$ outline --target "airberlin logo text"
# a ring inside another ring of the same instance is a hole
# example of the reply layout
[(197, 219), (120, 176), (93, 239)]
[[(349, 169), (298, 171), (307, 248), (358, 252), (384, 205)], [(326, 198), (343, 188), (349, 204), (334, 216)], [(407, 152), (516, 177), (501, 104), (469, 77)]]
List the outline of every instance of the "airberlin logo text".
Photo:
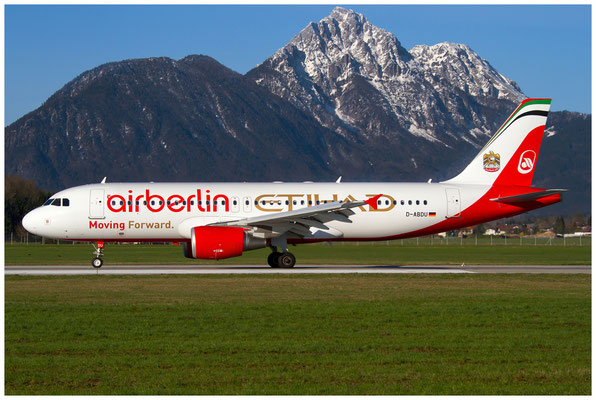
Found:
[[(107, 194), (107, 206), (110, 211), (116, 213), (137, 213), (144, 209), (157, 213), (162, 211), (181, 212), (200, 212), (205, 213), (230, 212), (230, 201), (228, 196), (223, 194), (211, 194), (209, 190), (198, 189), (190, 195), (182, 195), (176, 194), (168, 195), (152, 194), (148, 188), (141, 194), (136, 194), (130, 189), (126, 195), (114, 194)], [(323, 197), (318, 194), (261, 194), (252, 199), (247, 197), (243, 199), (242, 206), (246, 211), (253, 207), (264, 212), (276, 212), (287, 211), (339, 201), (343, 202), (358, 201), (355, 197), (349, 194), (345, 197), (334, 193), (328, 197)], [(358, 207), (361, 211), (381, 212), (389, 211), (395, 207), (396, 202), (394, 198), (387, 194), (382, 194), (377, 201), (376, 207), (362, 205)], [(234, 198), (234, 210), (238, 211), (241, 205), (238, 198)], [(377, 194), (366, 194), (367, 199), (374, 198)]]
[(212, 197), (209, 190), (206, 189), (204, 199), (201, 189), (197, 189), (197, 192), (185, 197), (175, 194), (165, 197), (158, 194), (151, 194), (148, 188), (144, 194), (134, 195), (131, 189), (126, 196), (118, 195), (107, 195), (107, 206), (109, 210), (116, 213), (139, 212), (141, 207), (145, 208), (152, 212), (160, 212), (165, 209), (167, 209), (172, 212), (192, 211), (196, 210), (200, 212), (218, 212), (218, 205), (224, 207), (227, 213), (229, 210), (229, 200), (227, 196), (222, 194), (217, 194)]

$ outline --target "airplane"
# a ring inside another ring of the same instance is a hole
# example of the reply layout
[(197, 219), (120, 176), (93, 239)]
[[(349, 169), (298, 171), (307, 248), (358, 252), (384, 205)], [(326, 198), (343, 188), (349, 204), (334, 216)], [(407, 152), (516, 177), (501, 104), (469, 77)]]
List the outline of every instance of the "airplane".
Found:
[(464, 170), (454, 178), (438, 183), (388, 183), (384, 182), (356, 183), (341, 182), (341, 176), (335, 183), (282, 183), (106, 183), (105, 177), (101, 183), (74, 187), (56, 193), (41, 206), (29, 212), (22, 220), (24, 228), (35, 235), (62, 240), (91, 242), (95, 248), (92, 266), (99, 269), (103, 264), (105, 242), (172, 242), (182, 245), (184, 257), (217, 260), (240, 256), (246, 251), (268, 247), (272, 250), (266, 261), (272, 267), (292, 268), (297, 260), (288, 249), (289, 245), (319, 242), (392, 240), (430, 235), (516, 215), (560, 202), (565, 189), (539, 189), (531, 186), (551, 99), (525, 99), (517, 108)]

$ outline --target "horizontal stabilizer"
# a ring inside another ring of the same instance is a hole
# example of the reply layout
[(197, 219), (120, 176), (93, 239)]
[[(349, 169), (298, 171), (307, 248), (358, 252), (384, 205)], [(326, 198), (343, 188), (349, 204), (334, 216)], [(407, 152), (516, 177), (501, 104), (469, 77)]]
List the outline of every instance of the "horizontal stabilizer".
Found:
[(547, 190), (532, 192), (518, 195), (503, 197), (493, 198), (489, 200), (492, 201), (507, 203), (518, 203), (531, 201), (550, 196), (555, 194), (559, 194), (568, 191), (565, 189), (547, 189)]

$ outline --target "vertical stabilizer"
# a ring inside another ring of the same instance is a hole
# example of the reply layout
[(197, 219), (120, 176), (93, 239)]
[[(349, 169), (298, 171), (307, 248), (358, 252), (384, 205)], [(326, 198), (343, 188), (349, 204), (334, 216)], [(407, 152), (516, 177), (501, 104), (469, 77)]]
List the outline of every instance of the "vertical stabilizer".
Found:
[(446, 182), (451, 183), (457, 183), (491, 185), (507, 185), (530, 186), (531, 184), (548, 114), (550, 107), (551, 99), (526, 99), (520, 105), (499, 129), (473, 160), (459, 175)]

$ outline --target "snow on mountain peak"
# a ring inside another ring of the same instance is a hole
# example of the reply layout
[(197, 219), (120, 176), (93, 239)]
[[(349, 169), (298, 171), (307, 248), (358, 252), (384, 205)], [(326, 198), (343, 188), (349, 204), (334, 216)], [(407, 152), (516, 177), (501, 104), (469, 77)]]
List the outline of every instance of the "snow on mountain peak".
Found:
[(339, 6), (335, 8), (327, 18), (339, 20), (343, 20), (350, 19), (354, 20), (358, 22), (368, 22), (366, 18), (363, 15), (352, 10), (346, 9)]
[(302, 63), (307, 74), (316, 81), (321, 82), (330, 73), (345, 80), (347, 76), (354, 74), (362, 75), (370, 79), (381, 79), (383, 74), (397, 73), (398, 69), (394, 68), (395, 64), (400, 64), (412, 58), (401, 45), (394, 35), (372, 25), (363, 15), (337, 6), (329, 16), (316, 23), (311, 23), (291, 40), (285, 47), (276, 53), (273, 57), (299, 53), (304, 56)]
[[(483, 137), (477, 138), (479, 131), (488, 135), (483, 108), (494, 111), (509, 106), (525, 97), (516, 83), (504, 77), (466, 45), (446, 42), (431, 46), (423, 45), (415, 46), (408, 52), (393, 34), (373, 25), (361, 14), (337, 6), (329, 15), (317, 23), (313, 22), (296, 35), (288, 44), (251, 72), (256, 82), (315, 116), (323, 125), (347, 137), (355, 133), (376, 136), (403, 134), (419, 136), (431, 141), (445, 142), (462, 139), (475, 143), (483, 141)], [(276, 72), (273, 76), (264, 70)], [(424, 126), (424, 135), (419, 134)]]
[(467, 45), (455, 43), (443, 42), (432, 46), (418, 45), (413, 47), (410, 52), (416, 60), (421, 70), (429, 77), (438, 75), (446, 79), (461, 90), (469, 93), (473, 96), (484, 96), (518, 102), (525, 98), (518, 85), (513, 81), (508, 79), (494, 69), (489, 62), (482, 58)]

